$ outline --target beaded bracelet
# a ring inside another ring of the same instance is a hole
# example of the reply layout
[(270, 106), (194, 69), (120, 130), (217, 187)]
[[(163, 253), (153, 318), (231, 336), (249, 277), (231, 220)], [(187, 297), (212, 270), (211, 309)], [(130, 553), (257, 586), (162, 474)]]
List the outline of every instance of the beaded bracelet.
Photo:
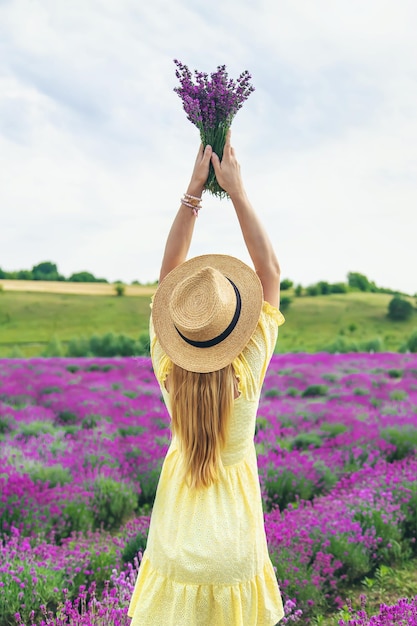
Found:
[(185, 192), (184, 197), (188, 199), (198, 201), (196, 202), (200, 203), (202, 199), (201, 197), (197, 197), (187, 193), (186, 194)]
[(192, 213), (197, 217), (198, 216), (198, 212), (201, 208), (201, 206), (197, 206), (190, 203), (183, 199), (181, 199), (181, 203), (186, 206), (192, 209)]
[(186, 192), (181, 200), (181, 203), (188, 207), (192, 209), (193, 214), (197, 217), (198, 217), (198, 212), (201, 208), (201, 203), (202, 199), (200, 198), (187, 193)]

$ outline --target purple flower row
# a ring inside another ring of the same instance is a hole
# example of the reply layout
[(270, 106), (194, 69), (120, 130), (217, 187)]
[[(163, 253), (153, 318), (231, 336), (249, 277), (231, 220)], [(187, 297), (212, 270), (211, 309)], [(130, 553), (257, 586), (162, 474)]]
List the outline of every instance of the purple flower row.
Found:
[[(51, 621), (50, 609), (61, 601), (66, 610), (92, 616), (94, 611), (120, 611), (120, 615), (90, 623), (123, 623), (127, 603), (114, 580), (130, 580), (133, 565), (123, 564), (127, 544), (146, 534), (148, 519), (143, 518), (129, 526), (123, 521), (151, 504), (161, 462), (169, 443), (169, 421), (148, 358), (132, 359), (36, 359), (29, 361), (0, 360), (0, 520), (4, 548), (0, 561), (0, 587), (8, 593), (0, 593), (0, 622), (11, 609), (29, 624), (31, 610), (47, 624), (74, 623), (74, 612), (67, 622)], [(259, 409), (256, 443), (266, 510), (266, 530), (278, 576), (287, 604), (287, 620), (303, 622), (327, 605), (342, 605), (343, 585), (398, 557), (407, 558), (414, 551), (416, 496), (414, 477), (416, 472), (417, 362), (413, 354), (338, 355), (275, 355), (268, 372)], [(82, 610), (78, 590), (80, 584), (89, 587), (96, 581), (98, 588), (87, 593)], [(118, 510), (108, 507), (109, 494), (118, 493)]]
[(401, 626), (417, 626), (417, 596), (411, 599), (403, 598), (393, 605), (381, 604), (378, 615), (370, 616), (368, 615), (365, 607), (356, 612), (350, 610), (351, 616), (338, 621), (338, 626), (392, 626), (396, 625)]

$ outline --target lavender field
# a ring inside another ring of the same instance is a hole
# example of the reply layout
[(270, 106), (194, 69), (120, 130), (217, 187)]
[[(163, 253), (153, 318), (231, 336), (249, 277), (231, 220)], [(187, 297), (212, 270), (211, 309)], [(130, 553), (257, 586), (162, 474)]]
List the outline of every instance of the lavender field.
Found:
[[(150, 513), (161, 464), (170, 440), (169, 420), (148, 358), (92, 359), (0, 360), (0, 528), (2, 547), (0, 558), (0, 624), (57, 625), (69, 624), (128, 625), (126, 611), (146, 538)], [(321, 353), (274, 355), (265, 383), (257, 423), (256, 442), (269, 548), (286, 605), (288, 623), (325, 624), (320, 616), (345, 606), (348, 587), (373, 575), (378, 568), (407, 562), (417, 554), (417, 355), (391, 353), (334, 355)], [(382, 608), (378, 617), (344, 609), (333, 623), (363, 626), (417, 625), (417, 602), (400, 596), (391, 607)]]

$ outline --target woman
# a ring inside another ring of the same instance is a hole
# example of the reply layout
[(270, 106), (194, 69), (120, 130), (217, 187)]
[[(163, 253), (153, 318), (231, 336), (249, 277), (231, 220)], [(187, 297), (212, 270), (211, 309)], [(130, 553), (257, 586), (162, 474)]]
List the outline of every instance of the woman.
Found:
[[(280, 268), (270, 241), (246, 195), (229, 133), (221, 162), (210, 146), (199, 150), (190, 183), (169, 233), (162, 263), (159, 286), (153, 301), (150, 329), (152, 362), (171, 419), (173, 437), (162, 470), (153, 509), (149, 535), (129, 609), (133, 626), (274, 626), (283, 616), (281, 596), (267, 549), (254, 441), (255, 423), (262, 382), (276, 343), (278, 327), (284, 320), (279, 310)], [(224, 255), (204, 255), (186, 261), (201, 197), (212, 161), (218, 182), (229, 195), (236, 211), (245, 242), (256, 271), (237, 259)]]

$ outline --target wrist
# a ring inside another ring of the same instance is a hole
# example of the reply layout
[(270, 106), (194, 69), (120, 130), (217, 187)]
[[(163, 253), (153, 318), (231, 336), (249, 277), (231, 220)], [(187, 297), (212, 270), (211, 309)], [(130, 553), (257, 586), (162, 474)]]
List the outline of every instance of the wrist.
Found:
[(229, 191), (228, 194), (233, 203), (248, 202), (248, 198), (246, 192), (243, 188), (240, 188)]
[(198, 218), (198, 213), (202, 206), (201, 191), (198, 196), (194, 195), (199, 191), (195, 186), (189, 185), (187, 190), (181, 199), (181, 205), (187, 207), (192, 210), (192, 213)]
[(197, 181), (190, 181), (190, 182), (187, 188), (186, 193), (191, 194), (189, 195), (195, 196), (201, 198), (204, 189), (204, 185), (196, 182)]

